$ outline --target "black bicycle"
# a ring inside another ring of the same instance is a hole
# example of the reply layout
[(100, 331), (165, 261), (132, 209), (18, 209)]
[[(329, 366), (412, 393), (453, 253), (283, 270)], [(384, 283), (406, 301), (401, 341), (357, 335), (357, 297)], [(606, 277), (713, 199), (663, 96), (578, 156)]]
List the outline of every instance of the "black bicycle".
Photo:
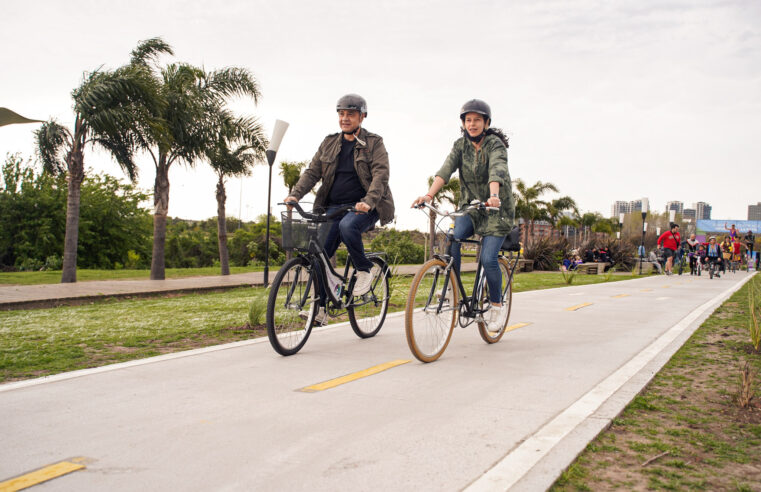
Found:
[[(464, 328), (476, 322), (482, 339), (489, 344), (498, 342), (504, 336), (512, 305), (512, 280), (520, 255), (519, 233), (516, 227), (502, 245), (502, 251), (509, 251), (509, 257), (500, 254), (498, 260), (502, 280), (500, 296), (505, 307), (505, 316), (492, 327), (483, 316), (491, 307), (487, 283), (480, 257), (477, 264), (472, 294), (468, 297), (459, 272), (454, 269), (451, 248), (455, 242), (461, 243), (480, 244), (480, 240), (454, 239), (452, 232), (447, 235), (446, 254), (436, 255), (422, 266), (412, 281), (405, 309), (405, 328), (408, 345), (414, 356), (422, 362), (433, 362), (443, 354), (451, 338), (456, 321)], [(426, 203), (420, 204), (417, 208), (427, 207), (439, 215), (453, 217), (460, 216), (470, 209), (489, 210), (483, 203), (475, 202), (464, 210), (456, 213), (443, 212)]]
[(342, 276), (332, 266), (323, 245), (334, 219), (346, 212), (357, 212), (353, 207), (345, 207), (329, 215), (306, 212), (297, 202), (279, 204), (292, 206), (298, 214), (297, 218), (292, 210), (282, 212), (282, 240), (284, 249), (294, 252), (296, 256), (285, 263), (279, 270), (273, 281), (269, 295), (266, 316), (267, 333), (272, 347), (280, 354), (286, 356), (296, 354), (305, 345), (322, 307), (331, 319), (347, 313), (352, 330), (361, 338), (375, 337), (383, 325), (388, 307), (390, 270), (381, 253), (367, 253), (368, 259), (373, 263), (371, 287), (368, 292), (360, 296), (353, 296), (356, 272), (348, 255)]

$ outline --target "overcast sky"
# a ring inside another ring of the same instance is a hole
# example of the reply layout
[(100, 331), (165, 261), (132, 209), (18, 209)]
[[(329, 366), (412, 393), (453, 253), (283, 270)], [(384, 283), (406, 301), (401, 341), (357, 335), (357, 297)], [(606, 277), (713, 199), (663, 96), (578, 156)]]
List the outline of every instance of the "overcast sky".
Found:
[[(123, 64), (139, 40), (159, 36), (172, 45), (176, 54), (161, 61), (183, 61), (214, 69), (237, 65), (251, 70), (261, 83), (263, 98), (258, 107), (249, 101), (234, 101), (237, 111), (258, 116), (269, 130), (278, 118), (291, 123), (277, 159), (310, 160), (324, 136), (338, 130), (334, 102), (346, 92), (356, 92), (368, 99), (369, 115), (363, 126), (383, 136), (391, 160), (391, 186), (396, 202), (399, 228), (427, 227), (423, 214), (408, 209), (410, 201), (427, 190), (426, 179), (438, 169), (458, 135), (458, 109), (467, 99), (482, 98), (492, 106), (494, 124), (510, 135), (509, 168), (512, 179), (549, 181), (576, 200), (583, 211), (597, 211), (609, 216), (612, 202), (648, 196), (653, 209), (663, 211), (669, 200), (711, 203), (714, 219), (746, 219), (748, 204), (761, 202), (761, 4), (758, 0), (568, 1), (543, 0), (519, 1), (246, 1), (208, 2), (172, 1), (64, 1), (3, 0), (0, 21), (0, 104), (28, 117), (73, 124), (70, 93), (86, 71)], [(214, 175), (201, 162), (193, 169), (171, 168), (170, 216), (198, 219), (215, 216)], [(265, 211), (267, 168), (262, 165), (250, 179), (228, 181), (228, 213), (248, 220)], [(0, 158), (10, 151), (32, 155), (34, 124), (0, 127)], [(121, 175), (105, 153), (88, 151), (84, 160), (91, 169)], [(150, 158), (140, 157), (140, 187), (151, 190), (155, 173)], [(273, 179), (273, 203), (287, 194), (276, 169)]]

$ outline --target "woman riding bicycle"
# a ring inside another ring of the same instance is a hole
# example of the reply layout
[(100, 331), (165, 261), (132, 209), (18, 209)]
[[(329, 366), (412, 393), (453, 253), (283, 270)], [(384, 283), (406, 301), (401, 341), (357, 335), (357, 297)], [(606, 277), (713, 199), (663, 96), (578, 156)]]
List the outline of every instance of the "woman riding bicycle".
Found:
[[(454, 239), (464, 239), (476, 234), (482, 235), (481, 258), (489, 288), (489, 296), (492, 307), (489, 311), (489, 323), (498, 323), (507, 314), (501, 298), (501, 287), (502, 277), (498, 262), (500, 247), (513, 226), (515, 209), (507, 161), (508, 139), (500, 129), (491, 128), (491, 108), (482, 100), (474, 99), (465, 103), (460, 111), (463, 136), (456, 140), (450, 153), (443, 165), (437, 172), (434, 180), (427, 193), (414, 201), (412, 206), (432, 201), (433, 197), (450, 178), (455, 171), (459, 171), (461, 190), (460, 207), (465, 206), (475, 200), (485, 203), (487, 207), (496, 207), (499, 211), (471, 210), (455, 220)], [(460, 243), (454, 242), (451, 252), (455, 269), (459, 272), (461, 260)]]

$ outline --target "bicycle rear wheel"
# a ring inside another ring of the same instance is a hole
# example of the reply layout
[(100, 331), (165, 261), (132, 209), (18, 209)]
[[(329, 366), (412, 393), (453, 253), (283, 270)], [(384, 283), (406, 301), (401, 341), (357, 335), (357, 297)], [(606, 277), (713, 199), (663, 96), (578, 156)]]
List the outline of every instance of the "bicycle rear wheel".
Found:
[(451, 338), (458, 314), (458, 295), (454, 272), (450, 271), (449, 275), (445, 275), (446, 264), (440, 259), (431, 259), (423, 265), (414, 278), (411, 285), (405, 309), (405, 328), (408, 345), (414, 356), (422, 362), (433, 362), (443, 354)]
[(384, 322), (387, 311), (390, 292), (389, 287), (388, 270), (384, 261), (379, 258), (370, 258), (374, 265), (371, 270), (372, 278), (370, 291), (362, 296), (355, 297), (351, 305), (347, 306), (347, 311), (351, 327), (357, 336), (361, 338), (369, 338), (375, 336), (381, 328)]
[[(479, 333), (484, 341), (490, 344), (498, 342), (504, 334), (509, 318), (512, 305), (512, 283), (509, 276), (510, 270), (510, 264), (506, 258), (499, 258), (499, 266), (502, 277), (501, 289), (502, 295), (502, 302), (506, 309), (504, 319), (499, 321), (498, 326), (490, 326), (485, 322), (478, 322)], [(484, 303), (489, 303), (488, 284), (484, 276), (483, 280), (485, 284), (484, 293)]]
[(280, 354), (286, 356), (295, 354), (303, 347), (309, 337), (315, 316), (318, 308), (315, 302), (317, 298), (315, 278), (306, 259), (299, 257), (288, 261), (281, 267), (272, 284), (268, 301), (266, 320), (268, 337), (273, 348)]

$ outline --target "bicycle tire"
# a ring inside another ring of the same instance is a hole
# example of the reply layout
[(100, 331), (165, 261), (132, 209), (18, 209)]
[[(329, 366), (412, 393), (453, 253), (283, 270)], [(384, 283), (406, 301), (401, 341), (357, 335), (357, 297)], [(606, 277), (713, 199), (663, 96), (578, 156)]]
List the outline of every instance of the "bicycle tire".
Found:
[[(359, 298), (363, 304), (358, 305), (352, 304), (347, 307), (347, 312), (352, 329), (357, 336), (364, 339), (375, 336), (382, 327), (387, 313), (390, 294), (388, 274), (386, 262), (379, 258), (371, 258), (371, 261), (375, 264), (371, 271), (373, 275), (370, 291)], [(379, 308), (375, 314), (371, 314), (371, 308)]]
[[(301, 349), (309, 338), (317, 310), (316, 297), (316, 285), (314, 274), (309, 268), (309, 262), (301, 256), (288, 261), (281, 267), (272, 283), (268, 300), (266, 319), (267, 335), (274, 350), (281, 355), (288, 356), (293, 355)], [(303, 319), (300, 314), (304, 310), (307, 314), (307, 320)]]
[[(445, 351), (451, 338), (458, 317), (459, 303), (454, 271), (450, 271), (449, 276), (444, 278), (445, 263), (441, 260), (435, 258), (424, 263), (412, 281), (405, 308), (405, 329), (408, 346), (415, 357), (422, 362), (430, 363), (438, 359)], [(445, 299), (441, 301), (441, 295), (446, 287)], [(437, 313), (440, 304), (442, 304), (442, 310)]]
[[(481, 337), (486, 343), (491, 344), (498, 342), (506, 332), (505, 330), (509, 319), (512, 306), (512, 282), (509, 275), (510, 271), (510, 265), (507, 259), (500, 257), (499, 264), (503, 279), (502, 293), (502, 302), (507, 304), (507, 312), (504, 322), (497, 331), (490, 331), (486, 322), (478, 322), (478, 330)], [(484, 288), (484, 294), (486, 297), (486, 302), (488, 302), (488, 291)], [(488, 283), (486, 285), (488, 289)]]

